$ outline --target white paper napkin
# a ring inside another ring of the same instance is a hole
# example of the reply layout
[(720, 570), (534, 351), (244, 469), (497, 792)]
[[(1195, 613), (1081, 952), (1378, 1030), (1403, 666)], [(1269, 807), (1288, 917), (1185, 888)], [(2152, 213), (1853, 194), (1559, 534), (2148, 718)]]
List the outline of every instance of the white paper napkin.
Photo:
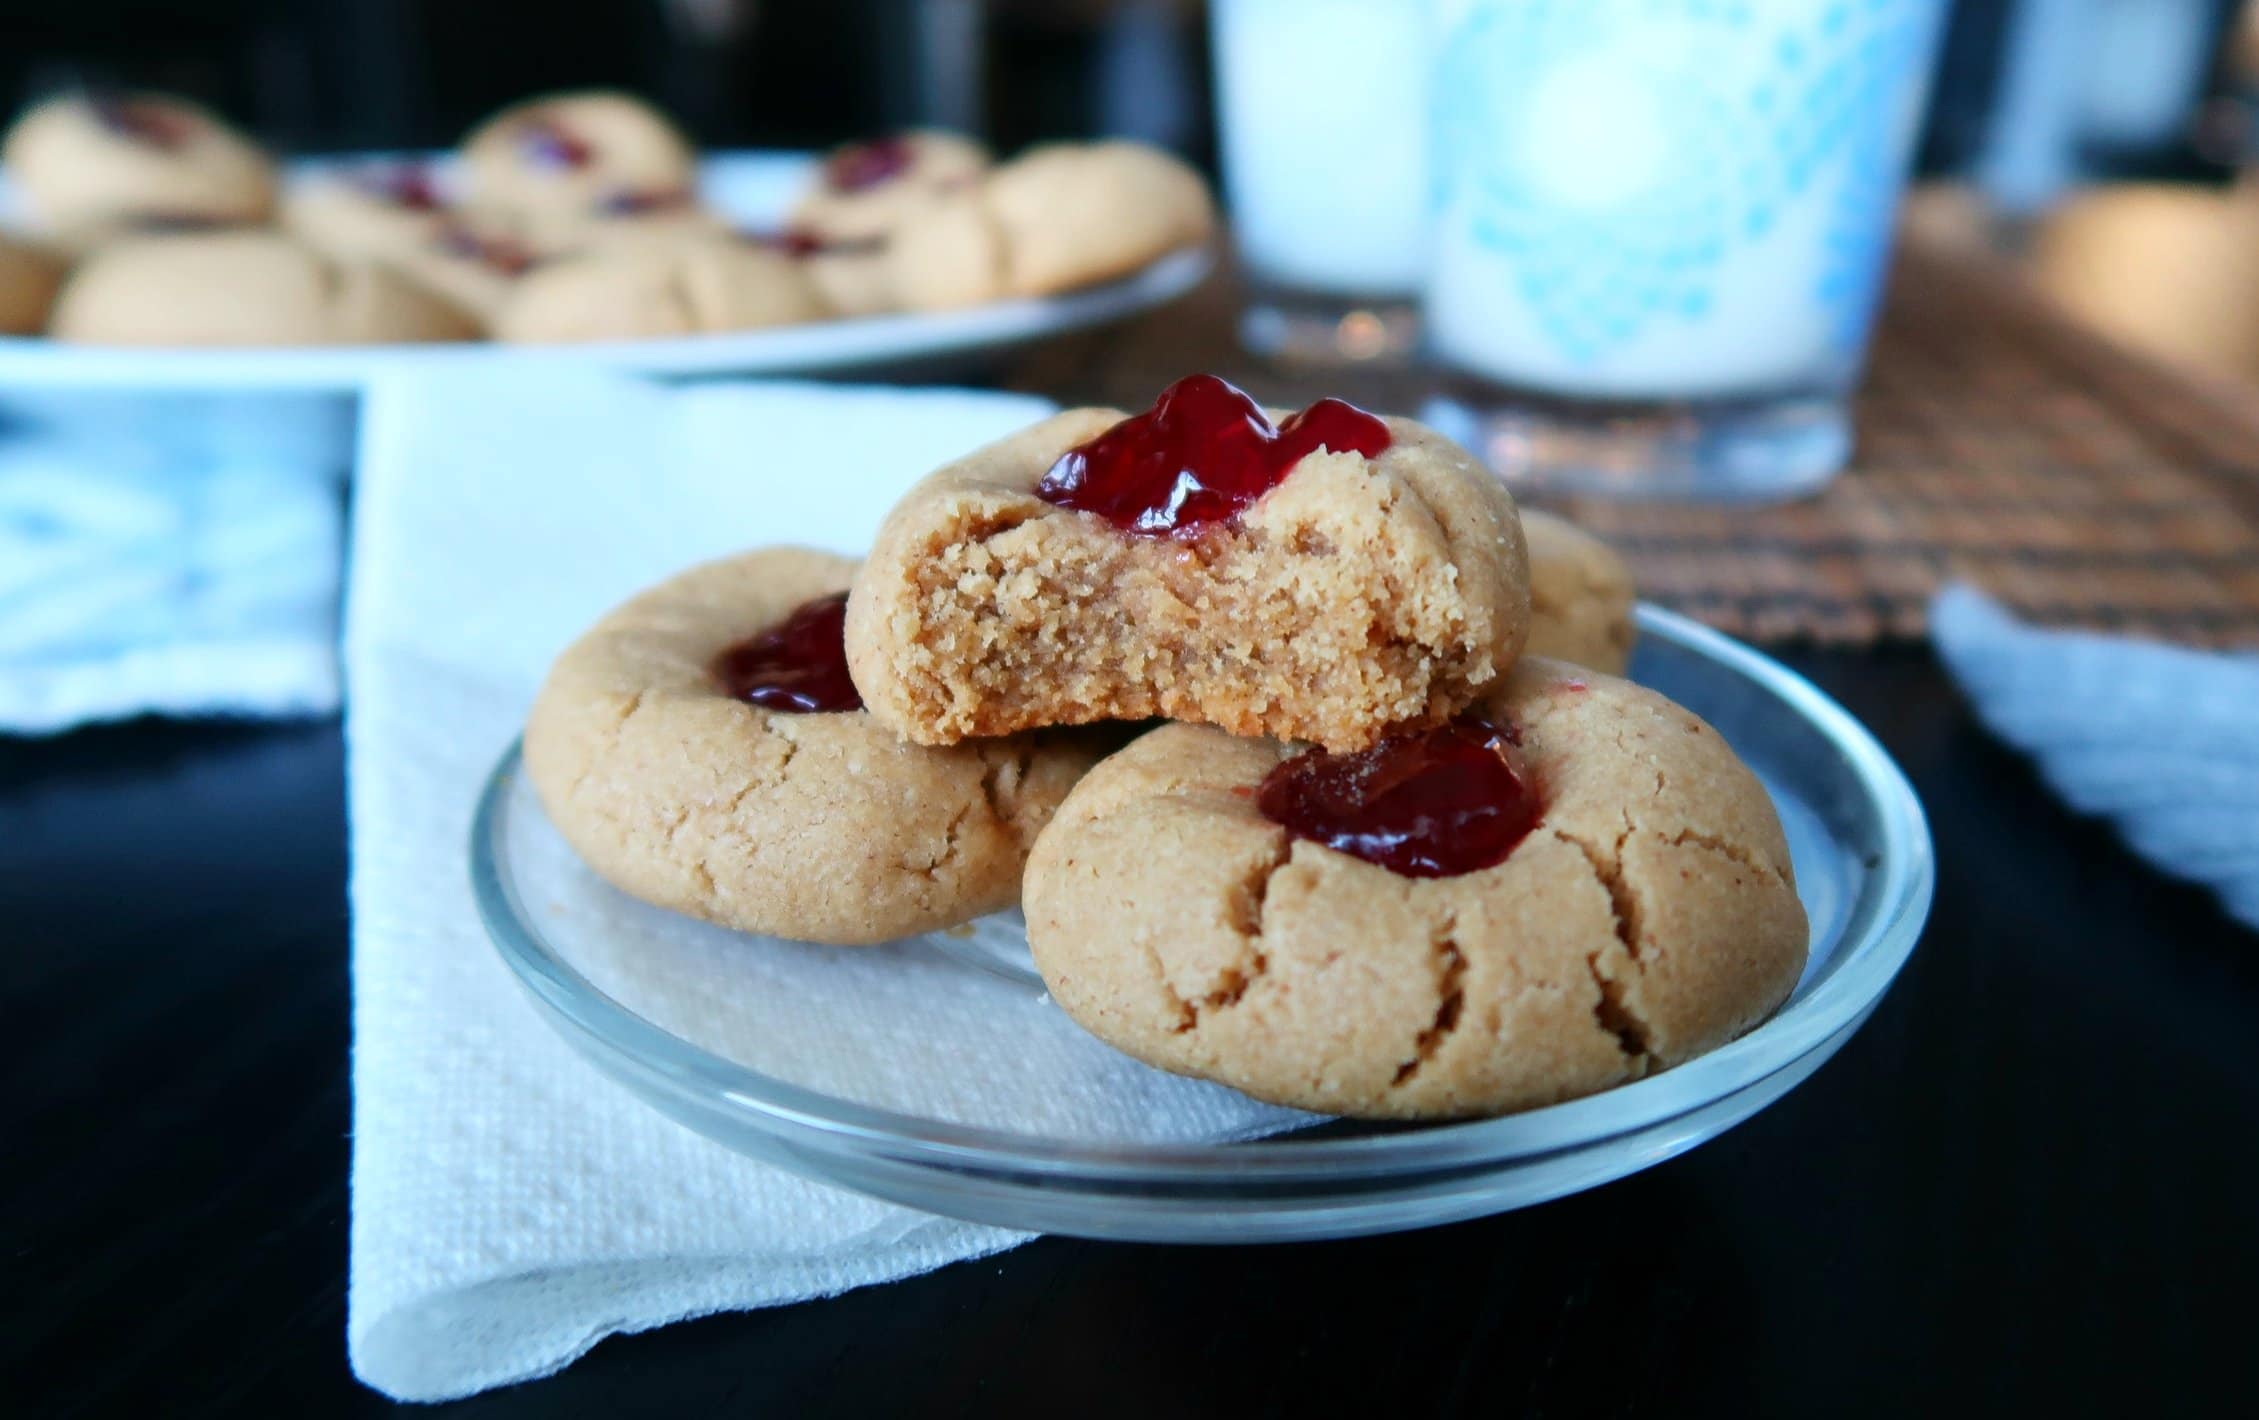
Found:
[[(609, 604), (691, 562), (766, 541), (794, 541), (860, 552), (896, 493), (931, 467), (1047, 412), (1038, 401), (1006, 396), (782, 385), (668, 390), (592, 375), (496, 372), (383, 385), (367, 404), (347, 637), (355, 1005), (355, 1132), (349, 1314), (350, 1356), (361, 1378), (400, 1399), (441, 1399), (555, 1371), (605, 1336), (709, 1312), (818, 1297), (1012, 1246), (1022, 1235), (942, 1220), (812, 1183), (735, 1155), (667, 1121), (588, 1068), (535, 1014), (484, 935), (470, 897), (465, 858), (474, 798), (557, 650)], [(761, 949), (687, 923), (652, 953), (638, 988), (711, 1033), (745, 1029), (770, 1052), (798, 1052), (800, 1078), (898, 1096), (912, 1071), (923, 1108), (995, 1121), (999, 1021), (1036, 1022), (1035, 993), (913, 953)], [(1026, 1099), (1028, 1126), (1105, 1137), (1234, 1137), (1292, 1119), (1221, 1090), (1163, 1076), (1104, 1050), (1042, 1007), (1044, 1032), (1005, 1043), (1058, 1061), (1052, 1089)], [(568, 914), (642, 913), (561, 860), (539, 896)], [(850, 1048), (816, 1002), (847, 1003), (920, 1053), (909, 1062)]]
[(296, 456), (255, 445), (212, 441), (209, 428), (143, 419), (105, 419), (90, 408), (85, 417), (48, 425), (0, 423), (0, 732), (42, 734), (138, 714), (284, 716), (330, 713), (338, 704), (337, 626), (343, 466), (332, 457)]
[(1934, 599), (1929, 618), (1940, 654), (1992, 731), (2032, 756), (2054, 790), (2079, 811), (2108, 818), (2135, 852), (2167, 874), (2209, 885), (2235, 917), (2259, 928), (2259, 657), (2208, 652), (2118, 636), (2026, 627), (1975, 590), (1956, 586)]

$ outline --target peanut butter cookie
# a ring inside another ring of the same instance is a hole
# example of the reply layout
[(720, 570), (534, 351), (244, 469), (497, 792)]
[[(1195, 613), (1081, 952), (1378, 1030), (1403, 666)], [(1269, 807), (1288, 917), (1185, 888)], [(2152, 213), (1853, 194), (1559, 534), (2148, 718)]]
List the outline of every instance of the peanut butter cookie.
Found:
[(1437, 724), (1464, 706), (1518, 655), (1529, 624), (1525, 553), (1514, 503), (1499, 482), (1456, 446), (1411, 420), (1380, 418), (1332, 400), (1278, 420), (1220, 379), (1198, 375), (1177, 383), (1144, 415), (1089, 408), (1061, 414), (928, 476), (891, 511), (857, 580), (846, 629), (851, 669), (874, 717), (917, 743), (938, 744), (1050, 725), (1161, 716), (1352, 750), (1395, 728)]
[(553, 823), (593, 871), (623, 890), (652, 903), (742, 930), (833, 944), (870, 944), (955, 925), (1014, 903), (1032, 838), (1103, 747), (1072, 733), (975, 742), (944, 750), (908, 745), (863, 712), (844, 669), (839, 605), (855, 566), (848, 558), (779, 547), (697, 567), (643, 593), (609, 614), (557, 659), (528, 719), (524, 749), (527, 772)]
[(1526, 508), (1520, 514), (1528, 550), (1532, 624), (1525, 653), (1569, 661), (1611, 674), (1623, 673), (1636, 636), (1633, 614), (1635, 591), (1632, 575), (1622, 558), (1603, 541), (1559, 516)]
[(1332, 757), (1192, 726), (1164, 726), (1102, 763), (1068, 797), (1034, 848), (1024, 884), (1030, 946), (1054, 1000), (1096, 1036), (1159, 1068), (1222, 1082), (1267, 1101), (1334, 1114), (1402, 1118), (1494, 1115), (1586, 1095), (1683, 1062), (1752, 1029), (1789, 995), (1805, 963), (1807, 927), (1778, 818), (1761, 784), (1703, 720), (1653, 692), (1564, 663), (1525, 658), (1461, 720), (1354, 756)]

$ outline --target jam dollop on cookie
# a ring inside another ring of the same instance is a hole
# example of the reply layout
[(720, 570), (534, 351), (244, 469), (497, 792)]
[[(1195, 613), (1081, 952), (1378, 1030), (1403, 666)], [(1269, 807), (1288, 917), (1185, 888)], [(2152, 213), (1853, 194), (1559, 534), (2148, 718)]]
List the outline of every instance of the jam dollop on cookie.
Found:
[(1258, 811), (1293, 834), (1412, 878), (1437, 878), (1471, 873), (1503, 862), (1538, 823), (1543, 807), (1515, 748), (1513, 732), (1470, 716), (1422, 733), (1390, 739), (1362, 752), (1333, 755), (1317, 749), (1280, 763), (1261, 780), (1255, 796)]
[(1036, 486), (1037, 496), (1055, 505), (1096, 513), (1126, 532), (1143, 536), (1187, 535), (1230, 520), (1279, 483), (1307, 455), (1322, 450), (1376, 457), (1390, 446), (1391, 436), (1385, 421), (1339, 399), (1321, 399), (1275, 426), (1254, 399), (1215, 375), (1195, 374), (1171, 384), (1151, 407), (1060, 456)]
[(195, 136), (194, 118), (180, 109), (156, 100), (105, 94), (95, 96), (91, 101), (94, 113), (103, 127), (113, 133), (158, 149), (177, 152)]
[(450, 221), (442, 226), (435, 240), (436, 247), (445, 254), (473, 262), (506, 276), (515, 277), (523, 274), (539, 263), (536, 253), (512, 237), (482, 233), (459, 221)]
[(823, 165), (823, 180), (831, 190), (841, 193), (861, 192), (901, 176), (910, 168), (915, 157), (911, 144), (902, 137), (896, 136), (842, 148), (829, 157)]
[(591, 145), (553, 117), (533, 114), (520, 121), (517, 137), (517, 148), (526, 161), (538, 167), (553, 169), (580, 169), (591, 165), (595, 155)]
[(431, 171), (418, 163), (367, 169), (353, 175), (352, 184), (367, 195), (408, 210), (419, 212), (439, 212), (443, 206)]
[(716, 662), (715, 672), (729, 696), (768, 709), (790, 713), (829, 713), (862, 709), (862, 700), (848, 674), (843, 635), (847, 596), (844, 592), (813, 599), (794, 610), (783, 622), (725, 650)]
[[(1112, 745), (1112, 738), (1065, 734), (986, 740), (942, 750), (912, 745), (851, 707), (852, 691), (838, 675), (840, 599), (856, 567), (852, 560), (806, 549), (770, 547), (692, 568), (614, 609), (557, 658), (533, 706), (524, 735), (525, 770), (552, 824), (595, 873), (633, 897), (742, 931), (841, 945), (872, 944), (947, 928), (1016, 904), (1030, 845), (1072, 786)], [(845, 713), (773, 714), (749, 710), (738, 696), (758, 682), (809, 702), (780, 708), (841, 709)]]
[(694, 195), (689, 189), (677, 187), (661, 189), (624, 189), (611, 192), (596, 203), (598, 214), (609, 217), (630, 217), (682, 211), (694, 206)]

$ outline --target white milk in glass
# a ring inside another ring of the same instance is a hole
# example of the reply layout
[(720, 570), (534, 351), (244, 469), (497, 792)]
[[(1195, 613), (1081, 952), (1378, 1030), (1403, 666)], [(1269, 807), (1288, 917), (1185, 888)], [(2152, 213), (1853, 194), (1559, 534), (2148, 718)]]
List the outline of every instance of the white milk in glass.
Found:
[(1427, 268), (1427, 0), (1213, 0), (1214, 42), (1227, 196), (1241, 258), (1258, 279), (1300, 290), (1351, 297), (1417, 294)]
[(1706, 400), (1847, 387), (1862, 357), (1901, 189), (1921, 116), (1943, 0), (1437, 0), (1433, 117), (1438, 209), (1424, 315), (1430, 346), (1450, 364), (1513, 386), (1567, 397), (1618, 400)]

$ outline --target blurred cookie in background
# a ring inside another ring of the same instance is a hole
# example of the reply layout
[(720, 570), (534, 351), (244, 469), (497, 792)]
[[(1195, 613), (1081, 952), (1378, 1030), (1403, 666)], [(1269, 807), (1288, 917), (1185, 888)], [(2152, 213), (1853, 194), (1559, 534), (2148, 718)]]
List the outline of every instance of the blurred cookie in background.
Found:
[(719, 239), (619, 251), (595, 251), (543, 264), (522, 278), (497, 313), (492, 333), (501, 341), (538, 344), (676, 337), (788, 324), (824, 318), (828, 311), (807, 275), (791, 257), (750, 242)]
[(657, 109), (627, 94), (594, 90), (549, 95), (509, 106), (469, 134), (460, 150), (464, 206), (495, 219), (543, 227), (583, 221), (620, 194), (692, 193), (696, 186), (696, 156), (686, 137)]
[(1206, 184), (1190, 166), (1160, 150), (1128, 141), (1038, 146), (931, 205), (895, 231), (888, 248), (896, 296), (912, 311), (961, 308), (1006, 298), (1048, 295), (1121, 277), (1172, 251), (1206, 241), (1215, 226), (1215, 211)]
[(828, 241), (847, 242), (886, 236), (946, 195), (969, 186), (990, 168), (988, 150), (969, 138), (940, 130), (920, 130), (843, 146), (827, 155), (813, 183), (789, 215), (789, 229)]
[(75, 269), (57, 300), (49, 332), (58, 339), (90, 344), (133, 346), (302, 346), (463, 340), (475, 337), (478, 326), (467, 314), (383, 264), (366, 261), (333, 261), (280, 234), (262, 230), (135, 236), (105, 246)]
[(276, 183), (272, 161), (262, 149), (201, 107), (180, 99), (156, 95), (71, 93), (46, 100), (24, 113), (7, 133), (0, 157), (40, 229), (71, 250), (84, 250), (109, 237), (139, 228), (264, 224), (275, 215)]
[(437, 239), (450, 219), (432, 172), (417, 163), (378, 163), (295, 183), (285, 192), (281, 205), (281, 226), (305, 244), (333, 258), (393, 260), (407, 256)]

